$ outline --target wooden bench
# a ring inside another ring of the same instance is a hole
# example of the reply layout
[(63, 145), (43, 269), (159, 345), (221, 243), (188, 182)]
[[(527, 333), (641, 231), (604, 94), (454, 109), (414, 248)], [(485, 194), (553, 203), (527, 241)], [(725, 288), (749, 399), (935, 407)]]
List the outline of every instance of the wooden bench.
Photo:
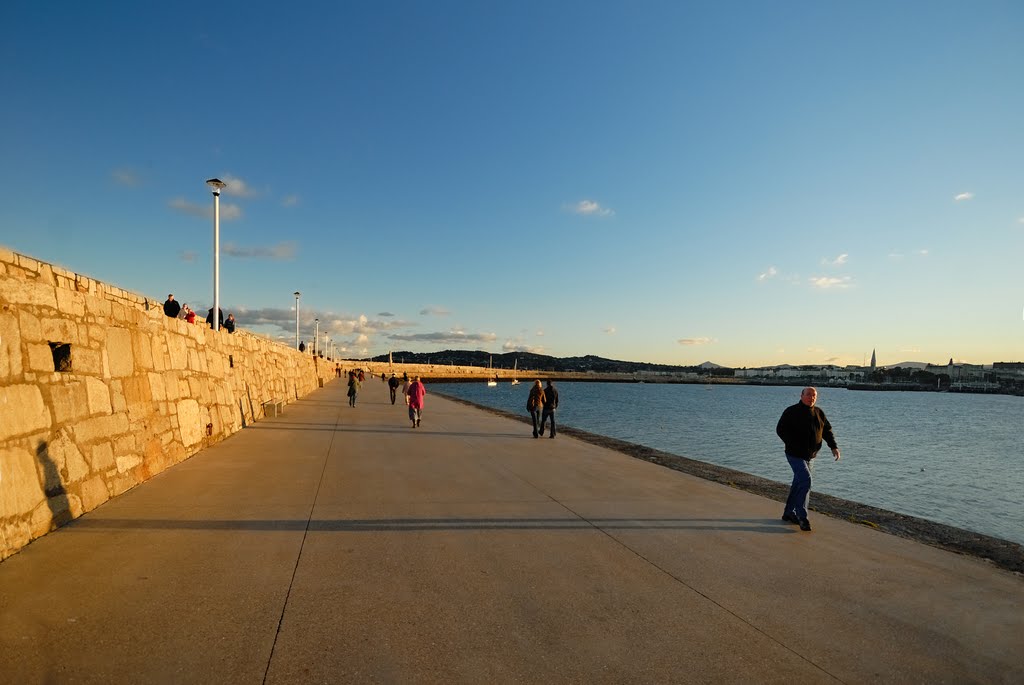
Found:
[(283, 412), (284, 402), (281, 400), (276, 398), (272, 398), (261, 403), (265, 417), (278, 416)]

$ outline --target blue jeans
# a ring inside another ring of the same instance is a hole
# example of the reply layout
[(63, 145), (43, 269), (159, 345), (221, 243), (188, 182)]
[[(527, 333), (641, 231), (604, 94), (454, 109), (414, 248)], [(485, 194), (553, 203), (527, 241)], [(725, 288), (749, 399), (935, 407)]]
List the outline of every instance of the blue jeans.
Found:
[(539, 426), (541, 411), (539, 408), (537, 409), (530, 410), (533, 426), (533, 436), (538, 438), (539, 432)]
[(546, 408), (542, 412), (540, 427), (540, 433), (543, 434), (546, 422), (549, 417), (551, 422), (550, 437), (554, 438), (556, 433), (555, 424), (555, 410)]
[(793, 471), (794, 475), (790, 491), (787, 499), (785, 512), (794, 514), (799, 521), (808, 518), (807, 509), (812, 481), (811, 474), (811, 466), (810, 461), (795, 457), (786, 454), (787, 459)]

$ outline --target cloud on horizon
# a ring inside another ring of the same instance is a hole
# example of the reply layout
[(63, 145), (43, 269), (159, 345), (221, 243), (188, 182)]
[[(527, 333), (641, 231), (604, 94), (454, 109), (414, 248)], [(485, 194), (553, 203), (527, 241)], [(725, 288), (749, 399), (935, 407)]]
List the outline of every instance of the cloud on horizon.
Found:
[(617, 330), (615, 326), (609, 326), (602, 329), (602, 332), (608, 335), (612, 335), (616, 334)]
[(697, 338), (686, 338), (677, 340), (678, 344), (686, 346), (696, 346), (710, 344), (713, 342), (713, 339), (708, 337), (701, 337)]
[(833, 259), (823, 258), (821, 261), (822, 265), (831, 266), (839, 266), (843, 265), (847, 262), (848, 258), (848, 253), (844, 253), (839, 255)]
[(493, 333), (476, 333), (468, 334), (460, 330), (452, 330), (445, 332), (440, 332), (409, 334), (391, 334), (387, 336), (390, 340), (405, 342), (414, 342), (456, 344), (469, 342), (478, 343), (488, 343), (493, 342), (497, 339), (497, 335)]
[(286, 241), (274, 246), (261, 246), (245, 247), (239, 246), (232, 242), (225, 243), (221, 250), (226, 255), (238, 258), (267, 258), (279, 261), (287, 261), (295, 258), (297, 250), (295, 241)]
[(766, 271), (758, 275), (757, 280), (762, 282), (771, 278), (774, 278), (778, 273), (777, 269), (773, 266), (770, 266)]
[(376, 315), (382, 317), (393, 317), (396, 315), (390, 312), (380, 312)]
[[(169, 207), (184, 214), (207, 219), (212, 221), (214, 213), (212, 203), (208, 205), (205, 204), (201, 205), (191, 202), (183, 198), (179, 197), (171, 199), (168, 203)], [(228, 221), (241, 218), (242, 214), (241, 208), (237, 205), (229, 203), (220, 203), (220, 216), (222, 220)]]
[(518, 352), (538, 354), (544, 354), (544, 346), (534, 346), (526, 345), (519, 341), (508, 340), (503, 344), (502, 349), (505, 352)]
[(811, 277), (809, 280), (813, 287), (820, 289), (844, 289), (852, 286), (852, 278), (847, 276), (843, 277), (830, 277), (822, 276), (820, 277)]
[(569, 206), (570, 211), (577, 214), (585, 216), (609, 216), (614, 214), (614, 210), (603, 207), (597, 202), (585, 199), (580, 201), (574, 205)]
[(973, 192), (963, 192), (958, 194), (954, 197), (954, 201), (958, 202), (970, 200), (974, 198), (975, 196)]
[(291, 207), (295, 206), (299, 204), (300, 200), (299, 196), (294, 194), (290, 194), (282, 198), (281, 205), (285, 207)]
[(442, 307), (436, 306), (429, 306), (420, 310), (419, 314), (422, 315), (443, 316), (447, 316), (452, 315), (450, 311)]

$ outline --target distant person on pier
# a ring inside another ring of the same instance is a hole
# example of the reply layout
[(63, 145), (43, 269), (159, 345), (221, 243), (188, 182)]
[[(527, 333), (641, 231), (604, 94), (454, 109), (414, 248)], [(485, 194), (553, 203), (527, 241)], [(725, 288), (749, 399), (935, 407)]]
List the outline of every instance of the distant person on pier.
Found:
[[(212, 328), (214, 327), (213, 310), (213, 306), (208, 310), (208, 314), (206, 318), (206, 323)], [(218, 328), (223, 326), (224, 321), (224, 317), (222, 309), (218, 307)]]
[(298, 349), (300, 353), (304, 353), (306, 349), (306, 347), (304, 341), (300, 341), (300, 343)]
[(182, 310), (184, 319), (187, 323), (191, 324), (195, 323), (196, 319), (196, 314), (186, 303)]
[(539, 423), (543, 406), (545, 402), (545, 395), (540, 379), (535, 380), (529, 394), (527, 404), (527, 409), (531, 416), (533, 427), (533, 438), (539, 438)]
[(424, 399), (426, 392), (425, 388), (419, 376), (415, 376), (414, 380), (409, 386), (407, 395), (409, 410), (409, 417), (412, 422), (412, 427), (416, 428), (420, 426), (422, 410), (424, 405)]
[(174, 300), (173, 294), (169, 294), (167, 299), (163, 305), (163, 309), (166, 316), (172, 318), (177, 318), (181, 310), (180, 304)]
[(836, 462), (840, 459), (840, 452), (830, 424), (823, 411), (815, 405), (818, 391), (813, 387), (803, 388), (799, 402), (787, 408), (779, 419), (776, 430), (778, 436), (784, 441), (785, 455), (792, 469), (794, 476), (782, 518), (786, 522), (797, 524), (804, 531), (811, 531), (807, 510), (812, 480), (812, 460), (816, 457), (824, 439), (829, 446)]
[(549, 379), (543, 393), (544, 397), (540, 427), (540, 435), (544, 435), (545, 425), (549, 417), (551, 422), (550, 434), (550, 438), (554, 438), (556, 433), (555, 422), (555, 410), (558, 405), (558, 393), (553, 384)]
[(388, 385), (390, 392), (390, 398), (393, 406), (396, 402), (397, 390), (400, 384), (400, 382), (396, 376), (392, 374), (390, 379), (388, 379)]
[(233, 333), (235, 330), (235, 319), (233, 314), (229, 313), (228, 317), (224, 322), (222, 327), (229, 333)]
[(365, 380), (364, 370), (363, 369), (359, 369), (358, 374), (358, 379), (360, 383), (364, 382)]
[(361, 385), (354, 371), (349, 373), (348, 389), (347, 393), (349, 400), (349, 407), (356, 407), (356, 398)]

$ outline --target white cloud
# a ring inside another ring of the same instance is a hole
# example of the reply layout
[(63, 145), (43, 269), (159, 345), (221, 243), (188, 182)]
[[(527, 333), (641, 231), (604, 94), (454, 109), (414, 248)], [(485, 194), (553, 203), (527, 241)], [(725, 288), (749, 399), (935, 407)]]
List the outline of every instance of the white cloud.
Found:
[(603, 333), (610, 335), (614, 335), (617, 331), (616, 327), (612, 326), (610, 326), (603, 329)]
[(917, 250), (917, 254), (921, 256), (927, 256), (929, 253), (929, 249), (925, 248)]
[(1024, 216), (1018, 218), (1017, 222), (1021, 224), (1024, 224)]
[(541, 346), (532, 346), (524, 344), (521, 340), (507, 340), (502, 347), (503, 351), (508, 352), (524, 352), (538, 354), (543, 354), (545, 348)]
[(757, 280), (760, 281), (764, 281), (775, 277), (778, 273), (777, 269), (774, 266), (770, 266), (766, 271), (758, 275)]
[(141, 184), (141, 178), (138, 173), (134, 169), (125, 168), (112, 171), (112, 178), (119, 184), (131, 187), (137, 186)]
[(957, 194), (953, 199), (958, 202), (970, 200), (974, 198), (974, 193), (970, 192), (964, 192)]
[(831, 266), (839, 266), (843, 265), (847, 262), (848, 258), (848, 253), (844, 253), (839, 255), (833, 259), (823, 258), (820, 262), (824, 265)]
[(418, 342), (452, 344), (462, 344), (468, 342), (492, 342), (497, 339), (497, 335), (493, 333), (484, 333), (468, 334), (460, 330), (453, 330), (445, 332), (441, 332), (410, 334), (394, 334), (387, 336), (392, 340), (407, 342)]
[(298, 195), (292, 194), (284, 197), (281, 202), (282, 206), (286, 207), (290, 207), (295, 206), (299, 203), (300, 199)]
[(223, 189), (223, 193), (233, 196), (249, 198), (255, 197), (258, 193), (253, 189), (242, 179), (231, 175), (225, 175), (223, 180), (226, 185)]
[(226, 255), (241, 258), (268, 258), (276, 260), (289, 260), (294, 259), (296, 252), (296, 243), (293, 241), (287, 241), (274, 246), (261, 246), (245, 247), (239, 246), (232, 242), (225, 243), (221, 250)]
[(713, 339), (708, 337), (701, 337), (695, 338), (680, 339), (677, 341), (679, 345), (692, 346), (706, 345), (713, 342)]
[(905, 256), (901, 253), (897, 252), (890, 252), (888, 255), (889, 258), (899, 260), (903, 258)]
[(543, 330), (539, 330), (536, 332), (536, 336), (539, 337), (543, 337), (545, 334)]
[(420, 315), (448, 316), (452, 313), (450, 311), (442, 307), (434, 306), (429, 306), (424, 308), (420, 311)]
[[(211, 220), (212, 222), (214, 212), (212, 203), (200, 205), (180, 197), (172, 199), (168, 203), (169, 207), (187, 215), (195, 216)], [(242, 217), (242, 209), (237, 205), (226, 203), (220, 203), (220, 219), (227, 221), (234, 220)]]
[(603, 207), (597, 202), (590, 200), (582, 200), (569, 208), (574, 213), (586, 216), (609, 216), (614, 214), (614, 210)]
[(810, 281), (813, 287), (821, 289), (844, 289), (852, 286), (852, 279), (849, 277), (811, 277)]
[(181, 260), (185, 262), (194, 262), (198, 257), (198, 252), (190, 250), (186, 250), (179, 253)]

